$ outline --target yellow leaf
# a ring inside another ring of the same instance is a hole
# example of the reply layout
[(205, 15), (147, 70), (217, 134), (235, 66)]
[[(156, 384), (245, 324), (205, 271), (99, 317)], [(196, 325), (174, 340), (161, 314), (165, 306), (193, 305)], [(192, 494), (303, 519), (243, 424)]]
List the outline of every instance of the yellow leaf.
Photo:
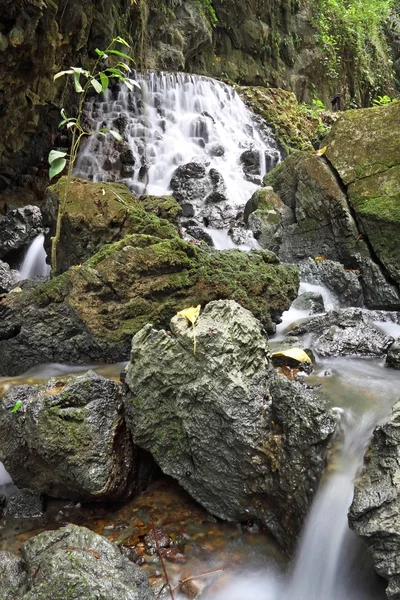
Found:
[(197, 307), (191, 307), (178, 312), (177, 316), (185, 317), (188, 321), (194, 325), (199, 315), (201, 307), (199, 304)]
[(307, 353), (303, 350), (299, 348), (290, 348), (290, 349), (272, 353), (271, 355), (272, 357), (276, 356), (277, 357), (281, 356), (290, 358), (300, 363), (306, 362), (311, 363), (312, 362), (310, 358)]
[(313, 152), (313, 154), (317, 156), (321, 156), (326, 152), (327, 148), (327, 146), (326, 146), (322, 148)]
[(326, 260), (326, 258), (322, 256), (316, 256), (314, 259), (315, 262), (322, 262)]
[(191, 307), (178, 312), (177, 316), (186, 318), (192, 325), (193, 333), (194, 349), (193, 347), (194, 355), (196, 352), (196, 338), (194, 328), (195, 323), (200, 313), (201, 306), (199, 305), (196, 307)]

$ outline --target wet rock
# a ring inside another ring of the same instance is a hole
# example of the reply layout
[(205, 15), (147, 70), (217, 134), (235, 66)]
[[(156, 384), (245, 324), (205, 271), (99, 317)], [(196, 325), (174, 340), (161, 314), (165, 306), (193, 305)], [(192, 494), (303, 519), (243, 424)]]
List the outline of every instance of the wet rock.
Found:
[[(133, 446), (125, 425), (121, 401), (121, 392), (119, 384), (89, 371), (85, 374), (58, 379), (50, 379), (45, 385), (31, 386), (26, 385), (14, 387), (3, 399), (0, 410), (1, 459), (16, 485), (55, 497), (89, 500), (124, 500), (135, 490), (140, 489), (147, 481), (146, 462), (141, 463), (138, 452)], [(18, 407), (17, 412), (11, 413), (14, 406)], [(8, 503), (7, 514), (12, 509)]]
[(257, 210), (249, 215), (248, 221), (249, 227), (261, 247), (274, 252), (278, 252), (280, 245), (281, 215), (276, 209), (263, 210), (265, 211)]
[(258, 210), (265, 211), (277, 209), (280, 210), (284, 206), (283, 203), (277, 194), (275, 194), (271, 186), (267, 186), (260, 189), (255, 192), (245, 205), (243, 217), (245, 223), (248, 223), (249, 216), (253, 213)]
[(362, 356), (373, 356), (380, 357), (386, 354), (389, 347), (393, 342), (393, 338), (384, 334), (373, 326), (367, 325), (361, 325), (354, 327), (344, 327), (334, 325), (323, 332), (316, 342), (314, 347), (317, 353), (324, 357), (331, 356), (359, 355)]
[(260, 152), (255, 150), (245, 150), (240, 156), (240, 161), (242, 164), (243, 171), (246, 178), (250, 181), (254, 183), (259, 183), (261, 174), (260, 167)]
[[(293, 383), (276, 374), (270, 362), (267, 341), (261, 325), (250, 312), (230, 300), (213, 302), (207, 305), (197, 321), (193, 331), (184, 317), (173, 317), (170, 326), (172, 336), (147, 325), (133, 337), (131, 359), (126, 371), (126, 380), (129, 390), (125, 400), (128, 423), (137, 444), (150, 451), (164, 472), (174, 477), (199, 502), (213, 514), (223, 519), (244, 521), (251, 519), (263, 523), (287, 551), (291, 552), (323, 468), (324, 460), (330, 437), (335, 428), (335, 419), (323, 402), (299, 383)], [(196, 351), (194, 355), (194, 332), (196, 337)]]
[(355, 485), (354, 499), (349, 511), (349, 525), (366, 542), (373, 560), (376, 572), (388, 581), (386, 593), (389, 600), (396, 600), (400, 595), (400, 568), (398, 558), (400, 551), (400, 527), (398, 516), (400, 509), (400, 476), (398, 459), (400, 443), (400, 401), (394, 405), (390, 419), (386, 424), (376, 428), (366, 456), (362, 475)]
[(39, 208), (35, 206), (26, 206), (23, 208), (15, 209), (8, 212), (5, 216), (0, 215), (0, 259), (6, 256), (11, 252), (24, 249), (37, 235), (43, 232), (42, 214)]
[[(67, 190), (67, 198), (65, 212), (62, 219), (60, 240), (57, 247), (57, 273), (62, 273), (72, 266), (81, 264), (105, 245), (118, 241), (126, 235), (136, 233), (144, 233), (164, 238), (176, 236), (176, 222), (181, 211), (176, 201), (170, 196), (159, 197), (147, 196), (138, 199), (122, 184), (102, 182), (96, 183), (74, 178)], [(45, 199), (44, 210), (46, 222), (50, 228), (51, 236), (55, 231), (56, 217), (60, 199), (65, 194), (66, 178), (62, 177), (56, 184), (48, 188)], [(47, 251), (51, 249), (47, 240)]]
[(183, 203), (182, 205), (181, 203), (182, 213), (182, 217), (189, 218), (194, 217), (195, 213), (194, 207), (192, 204), (188, 203)]
[(21, 588), (25, 581), (26, 575), (24, 563), (19, 557), (7, 551), (2, 551), (0, 554), (0, 598), (6, 600), (17, 597), (18, 590)]
[(18, 272), (14, 270), (11, 270), (8, 264), (0, 260), (0, 294), (9, 292), (18, 279)]
[(44, 503), (42, 495), (38, 492), (34, 492), (28, 489), (22, 489), (9, 496), (6, 503), (5, 516), (10, 516), (19, 519), (34, 519), (43, 517), (44, 513)]
[(329, 313), (322, 315), (312, 316), (303, 320), (292, 328), (288, 334), (290, 336), (295, 336), (302, 335), (306, 333), (321, 333), (333, 326), (348, 328), (362, 326), (373, 326), (374, 321), (386, 321), (395, 323), (399, 322), (400, 317), (399, 313), (383, 311), (371, 311), (359, 308), (345, 308), (327, 312)]
[[(267, 175), (264, 180), (264, 185), (271, 185), (282, 201), (293, 213), (295, 218), (292, 222), (286, 221), (282, 225), (278, 255), (284, 261), (297, 263), (306, 258), (320, 256), (343, 264), (346, 269), (357, 269), (360, 273), (360, 281), (366, 305), (370, 308), (387, 309), (400, 309), (400, 298), (398, 285), (383, 263), (382, 259), (376, 260), (375, 253), (370, 251), (370, 240), (365, 234), (359, 218), (355, 217), (350, 190), (345, 187), (334, 170), (324, 158), (304, 152), (298, 152), (290, 156)], [(370, 140), (371, 136), (366, 132), (359, 139)], [(340, 129), (343, 144), (344, 129)], [(365, 125), (367, 129), (368, 120), (365, 115)], [(396, 239), (394, 231), (390, 239)], [(359, 136), (355, 133), (351, 139)], [(365, 165), (370, 158), (365, 158)], [(349, 159), (352, 165), (355, 160)]]
[(135, 165), (135, 159), (133, 151), (129, 148), (127, 148), (127, 149), (122, 152), (121, 152), (119, 157), (122, 164), (125, 165)]
[(222, 145), (217, 143), (212, 143), (214, 144), (209, 144), (206, 148), (207, 153), (214, 157), (220, 157), (224, 155), (225, 153), (225, 149)]
[(192, 203), (192, 204), (204, 199), (212, 190), (212, 185), (206, 173), (206, 169), (203, 164), (193, 162), (178, 167), (174, 173), (170, 183), (170, 186), (173, 192), (173, 195), (180, 204), (185, 203)]
[(105, 600), (153, 600), (154, 596), (149, 587), (147, 576), (144, 571), (126, 558), (114, 544), (85, 528), (70, 524), (66, 527), (55, 531), (41, 533), (27, 541), (22, 547), (21, 552), (27, 568), (27, 591), (23, 596), (23, 600), (37, 600), (41, 598), (57, 598), (57, 600), (80, 600), (92, 598), (101, 598)]
[(398, 338), (389, 348), (386, 360), (386, 366), (397, 369), (400, 369), (400, 338)]
[(309, 258), (299, 263), (299, 268), (303, 279), (309, 283), (323, 285), (335, 294), (342, 306), (357, 306), (361, 304), (363, 296), (361, 286), (359, 280), (359, 273), (354, 271), (345, 270), (342, 264), (329, 260), (325, 260), (317, 261)]
[(316, 292), (305, 292), (300, 294), (296, 300), (292, 304), (292, 308), (299, 310), (305, 310), (309, 312), (309, 314), (315, 314), (323, 312), (325, 311), (324, 303), (322, 295)]
[(157, 544), (159, 548), (166, 548), (171, 545), (171, 541), (170, 537), (168, 533), (165, 529), (159, 527), (155, 527), (155, 533), (152, 529), (144, 538), (144, 542), (146, 547), (147, 554), (153, 555), (153, 554), (157, 553)]
[(214, 245), (211, 235), (206, 232), (201, 226), (197, 225), (191, 225), (186, 228), (186, 233), (188, 234), (195, 239), (198, 240), (204, 241), (207, 245), (211, 246), (215, 246)]

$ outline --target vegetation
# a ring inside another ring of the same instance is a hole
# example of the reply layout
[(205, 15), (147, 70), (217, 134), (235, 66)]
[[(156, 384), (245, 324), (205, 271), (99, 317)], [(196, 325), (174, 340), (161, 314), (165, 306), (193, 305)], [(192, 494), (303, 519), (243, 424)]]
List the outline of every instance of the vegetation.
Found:
[[(105, 128), (93, 131), (86, 131), (82, 122), (84, 104), (90, 90), (98, 94), (105, 92), (109, 86), (111, 79), (115, 79), (119, 82), (125, 84), (131, 91), (135, 86), (139, 87), (136, 81), (128, 77), (130, 68), (125, 61), (132, 61), (132, 57), (114, 48), (118, 43), (129, 48), (129, 44), (122, 37), (115, 37), (105, 51), (96, 49), (98, 57), (91, 72), (80, 67), (75, 67), (59, 72), (54, 76), (54, 80), (67, 75), (72, 77), (75, 90), (81, 96), (76, 117), (68, 117), (64, 109), (61, 110), (61, 120), (59, 127), (65, 126), (72, 134), (71, 143), (69, 153), (56, 150), (51, 151), (48, 158), (50, 166), (49, 173), (50, 179), (61, 173), (68, 164), (67, 177), (67, 184), (59, 204), (56, 223), (56, 232), (52, 238), (51, 259), (52, 275), (56, 275), (57, 267), (57, 245), (60, 238), (62, 218), (65, 210), (69, 187), (71, 183), (73, 169), (79, 150), (82, 138), (98, 134), (103, 135), (110, 134), (119, 141), (123, 141), (118, 131)], [(117, 64), (113, 65), (111, 61), (114, 56)], [(85, 83), (81, 85), (81, 79), (86, 79)]]
[(328, 76), (331, 81), (333, 92), (336, 85), (345, 75), (353, 85), (353, 90), (349, 90), (354, 94), (357, 86), (361, 91), (361, 100), (363, 105), (368, 105), (373, 97), (389, 83), (392, 76), (390, 60), (386, 57), (390, 56), (385, 35), (385, 26), (388, 22), (394, 2), (394, 0), (317, 0), (313, 6), (313, 22), (319, 37), (319, 42), (325, 52), (324, 61)]
[(199, 4), (200, 4), (203, 9), (204, 7), (207, 16), (212, 26), (215, 27), (218, 21), (218, 20), (213, 4), (212, 0), (199, 0)]

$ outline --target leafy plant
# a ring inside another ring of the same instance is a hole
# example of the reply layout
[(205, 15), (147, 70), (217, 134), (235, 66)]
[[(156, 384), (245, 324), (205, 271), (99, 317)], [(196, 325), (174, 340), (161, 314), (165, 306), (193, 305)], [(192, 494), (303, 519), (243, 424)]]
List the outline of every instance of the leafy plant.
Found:
[[(60, 238), (62, 218), (65, 211), (67, 198), (72, 176), (73, 169), (79, 150), (82, 138), (99, 134), (104, 135), (111, 134), (118, 142), (123, 140), (118, 131), (106, 128), (93, 131), (86, 131), (82, 123), (83, 107), (89, 91), (93, 91), (98, 94), (104, 93), (109, 86), (112, 79), (124, 84), (131, 91), (136, 87), (140, 88), (139, 84), (133, 79), (129, 77), (130, 68), (127, 62), (133, 61), (132, 57), (114, 47), (118, 44), (130, 48), (129, 44), (119, 36), (114, 39), (104, 51), (96, 49), (98, 57), (91, 72), (78, 66), (58, 72), (54, 77), (54, 81), (66, 75), (72, 77), (75, 90), (80, 95), (80, 99), (76, 117), (68, 116), (65, 110), (61, 110), (62, 119), (58, 127), (66, 127), (72, 134), (69, 153), (56, 150), (52, 150), (49, 154), (48, 160), (50, 165), (49, 172), (50, 180), (61, 173), (68, 163), (67, 180), (58, 209), (55, 234), (52, 238), (51, 257), (51, 272), (53, 277), (56, 273), (57, 267), (57, 246)], [(114, 58), (115, 64), (111, 63)]]
[(17, 401), (14, 405), (10, 412), (13, 413), (17, 412), (22, 405), (24, 403), (21, 401)]
[(373, 99), (372, 104), (375, 106), (381, 106), (389, 104), (394, 102), (394, 103), (398, 102), (398, 100), (387, 95), (383, 95), (385, 96), (378, 96), (377, 98)]
[(212, 0), (199, 0), (199, 2), (200, 6), (204, 8), (205, 10), (212, 27), (215, 27), (218, 21), (218, 20), (213, 4)]

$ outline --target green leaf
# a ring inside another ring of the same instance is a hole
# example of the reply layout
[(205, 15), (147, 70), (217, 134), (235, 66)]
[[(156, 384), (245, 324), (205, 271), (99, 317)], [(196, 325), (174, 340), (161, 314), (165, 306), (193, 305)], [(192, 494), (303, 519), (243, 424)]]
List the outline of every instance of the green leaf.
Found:
[(113, 39), (113, 43), (116, 42), (120, 43), (120, 44), (124, 45), (129, 48), (130, 48), (130, 46), (122, 37), (118, 36), (117, 37)]
[(62, 171), (65, 167), (67, 162), (65, 158), (58, 158), (51, 163), (51, 166), (49, 170), (49, 176), (50, 180), (57, 175), (62, 172)]
[(109, 83), (109, 79), (105, 73), (101, 72), (100, 71), (99, 76), (101, 81), (102, 87), (102, 91), (104, 92), (108, 87)]
[(125, 85), (127, 81), (133, 86), (134, 86), (141, 90), (141, 87), (139, 83), (135, 80), (130, 78), (126, 78), (125, 81)]
[(76, 122), (76, 118), (65, 118), (60, 122), (58, 126), (59, 128), (67, 123), (74, 122)]
[(50, 165), (56, 160), (60, 158), (63, 158), (68, 155), (67, 154), (66, 152), (57, 151), (55, 150), (51, 150), (48, 157), (48, 161)]
[(11, 413), (13, 413), (17, 412), (20, 407), (22, 406), (23, 402), (21, 401), (17, 401), (14, 405), (12, 409), (11, 408)]
[(109, 132), (117, 141), (121, 142), (123, 141), (123, 137), (120, 134), (120, 133), (114, 130), (109, 130)]
[(78, 72), (74, 72), (74, 83), (75, 89), (77, 93), (82, 93), (83, 91), (83, 89), (80, 83), (79, 79), (80, 75)]
[(115, 55), (119, 56), (126, 59), (126, 60), (133, 61), (134, 61), (134, 59), (128, 55), (119, 51), (115, 50), (109, 50), (109, 53)]
[(100, 57), (103, 57), (105, 54), (105, 52), (96, 48), (95, 51)]
[(71, 67), (74, 73), (82, 74), (87, 77), (91, 76), (90, 75), (89, 71), (82, 69), (84, 68), (78, 67)]
[(54, 81), (59, 78), (63, 76), (68, 74), (68, 75), (73, 73), (75, 71), (71, 70), (63, 70), (65, 71), (61, 71), (54, 75), (53, 80)]
[(62, 108), (60, 112), (61, 116), (63, 119), (67, 119), (68, 118), (67, 116), (64, 108)]
[(112, 68), (108, 68), (104, 71), (109, 72), (112, 77), (116, 77), (118, 79), (123, 79), (125, 78), (123, 73), (118, 69)]
[(90, 83), (96, 91), (97, 93), (101, 93), (103, 91), (102, 84), (95, 79), (91, 79)]
[(130, 72), (131, 70), (131, 68), (127, 65), (125, 63), (119, 62), (116, 66), (116, 68), (120, 67), (124, 69), (125, 71)]

